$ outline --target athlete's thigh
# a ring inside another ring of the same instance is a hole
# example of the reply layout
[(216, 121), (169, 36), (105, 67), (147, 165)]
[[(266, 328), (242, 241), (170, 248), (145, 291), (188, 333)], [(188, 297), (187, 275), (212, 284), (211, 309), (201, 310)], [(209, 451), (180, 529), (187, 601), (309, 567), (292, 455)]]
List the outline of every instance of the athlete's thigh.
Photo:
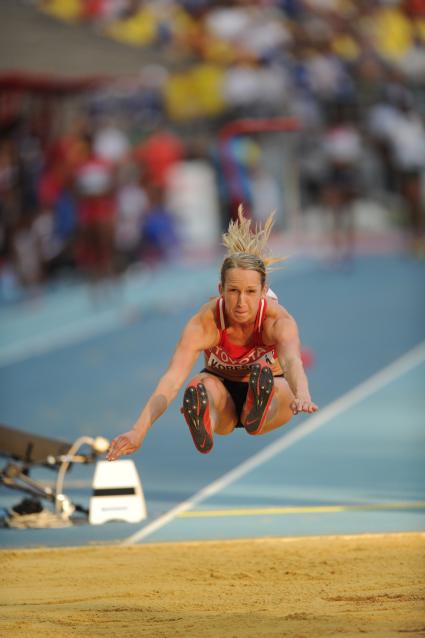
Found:
[(274, 384), (275, 392), (262, 429), (261, 434), (269, 432), (289, 422), (293, 415), (293, 413), (290, 406), (294, 398), (294, 396), (286, 380), (281, 377), (274, 377)]
[(214, 424), (214, 431), (218, 434), (227, 434), (232, 432), (238, 420), (234, 402), (230, 394), (224, 385), (220, 378), (203, 371), (197, 375), (198, 382), (204, 383), (209, 399), (211, 407)]

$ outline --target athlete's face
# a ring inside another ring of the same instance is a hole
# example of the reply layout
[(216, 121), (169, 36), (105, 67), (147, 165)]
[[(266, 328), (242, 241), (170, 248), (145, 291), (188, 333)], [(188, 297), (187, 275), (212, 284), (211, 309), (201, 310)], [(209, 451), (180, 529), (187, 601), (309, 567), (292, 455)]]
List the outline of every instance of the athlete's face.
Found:
[(266, 292), (266, 287), (262, 287), (260, 274), (254, 270), (248, 270), (237, 268), (233, 268), (226, 271), (224, 287), (221, 283), (219, 287), (220, 294), (224, 296), (226, 316), (231, 323), (245, 324), (255, 321), (259, 303), (261, 298)]

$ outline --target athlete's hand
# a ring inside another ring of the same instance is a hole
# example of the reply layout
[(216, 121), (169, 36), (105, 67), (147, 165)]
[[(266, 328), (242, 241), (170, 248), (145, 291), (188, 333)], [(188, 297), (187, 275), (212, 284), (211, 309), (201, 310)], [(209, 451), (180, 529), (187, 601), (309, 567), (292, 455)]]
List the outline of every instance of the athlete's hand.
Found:
[(140, 446), (142, 441), (140, 434), (133, 430), (130, 431), (117, 436), (112, 441), (107, 456), (107, 460), (112, 461), (117, 460), (120, 456), (131, 454), (137, 450)]
[(312, 413), (316, 412), (319, 408), (316, 404), (312, 402), (310, 398), (300, 397), (296, 397), (292, 402), (290, 407), (294, 415), (295, 415), (301, 412)]

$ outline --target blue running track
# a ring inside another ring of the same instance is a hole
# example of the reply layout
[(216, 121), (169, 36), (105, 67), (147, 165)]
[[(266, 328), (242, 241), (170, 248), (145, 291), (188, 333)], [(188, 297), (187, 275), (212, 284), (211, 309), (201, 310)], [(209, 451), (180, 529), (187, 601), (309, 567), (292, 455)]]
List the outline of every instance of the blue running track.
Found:
[[(321, 408), (317, 415), (297, 417), (285, 428), (263, 437), (251, 437), (241, 430), (216, 440), (213, 452), (205, 457), (197, 453), (179, 411), (180, 397), (154, 426), (134, 458), (141, 476), (149, 517), (142, 524), (110, 523), (100, 526), (81, 525), (64, 529), (22, 530), (0, 529), (0, 546), (75, 545), (104, 542), (148, 542), (182, 540), (425, 530), (425, 264), (402, 255), (357, 257), (352, 266), (338, 270), (316, 260), (293, 259), (284, 270), (273, 273), (270, 281), (282, 304), (297, 318), (304, 345), (314, 351), (315, 363), (308, 373), (312, 395)], [(135, 275), (119, 289), (106, 291), (104, 299), (93, 301), (84, 287), (53, 291), (42, 298), (0, 309), (0, 421), (18, 428), (72, 441), (81, 434), (113, 436), (131, 425), (168, 362), (180, 332), (190, 315), (215, 291), (218, 266), (197, 267), (177, 266), (150, 276)], [(88, 506), (93, 466), (74, 467), (68, 475), (65, 492), (78, 503)], [(7, 508), (21, 500), (21, 495), (1, 487), (0, 507)], [(51, 482), (55, 475), (39, 468), (32, 475)]]

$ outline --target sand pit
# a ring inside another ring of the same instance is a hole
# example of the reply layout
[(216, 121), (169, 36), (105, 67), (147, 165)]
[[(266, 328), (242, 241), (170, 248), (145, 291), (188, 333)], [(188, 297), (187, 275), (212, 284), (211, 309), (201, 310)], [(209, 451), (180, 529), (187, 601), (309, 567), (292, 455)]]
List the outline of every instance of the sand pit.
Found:
[(405, 534), (333, 537), (145, 545), (141, 546), (98, 546), (64, 549), (1, 550), (1, 635), (11, 638), (119, 637), (124, 638), (184, 636), (206, 638), (308, 637), (319, 638), (327, 636), (412, 637), (425, 636), (425, 534)]

